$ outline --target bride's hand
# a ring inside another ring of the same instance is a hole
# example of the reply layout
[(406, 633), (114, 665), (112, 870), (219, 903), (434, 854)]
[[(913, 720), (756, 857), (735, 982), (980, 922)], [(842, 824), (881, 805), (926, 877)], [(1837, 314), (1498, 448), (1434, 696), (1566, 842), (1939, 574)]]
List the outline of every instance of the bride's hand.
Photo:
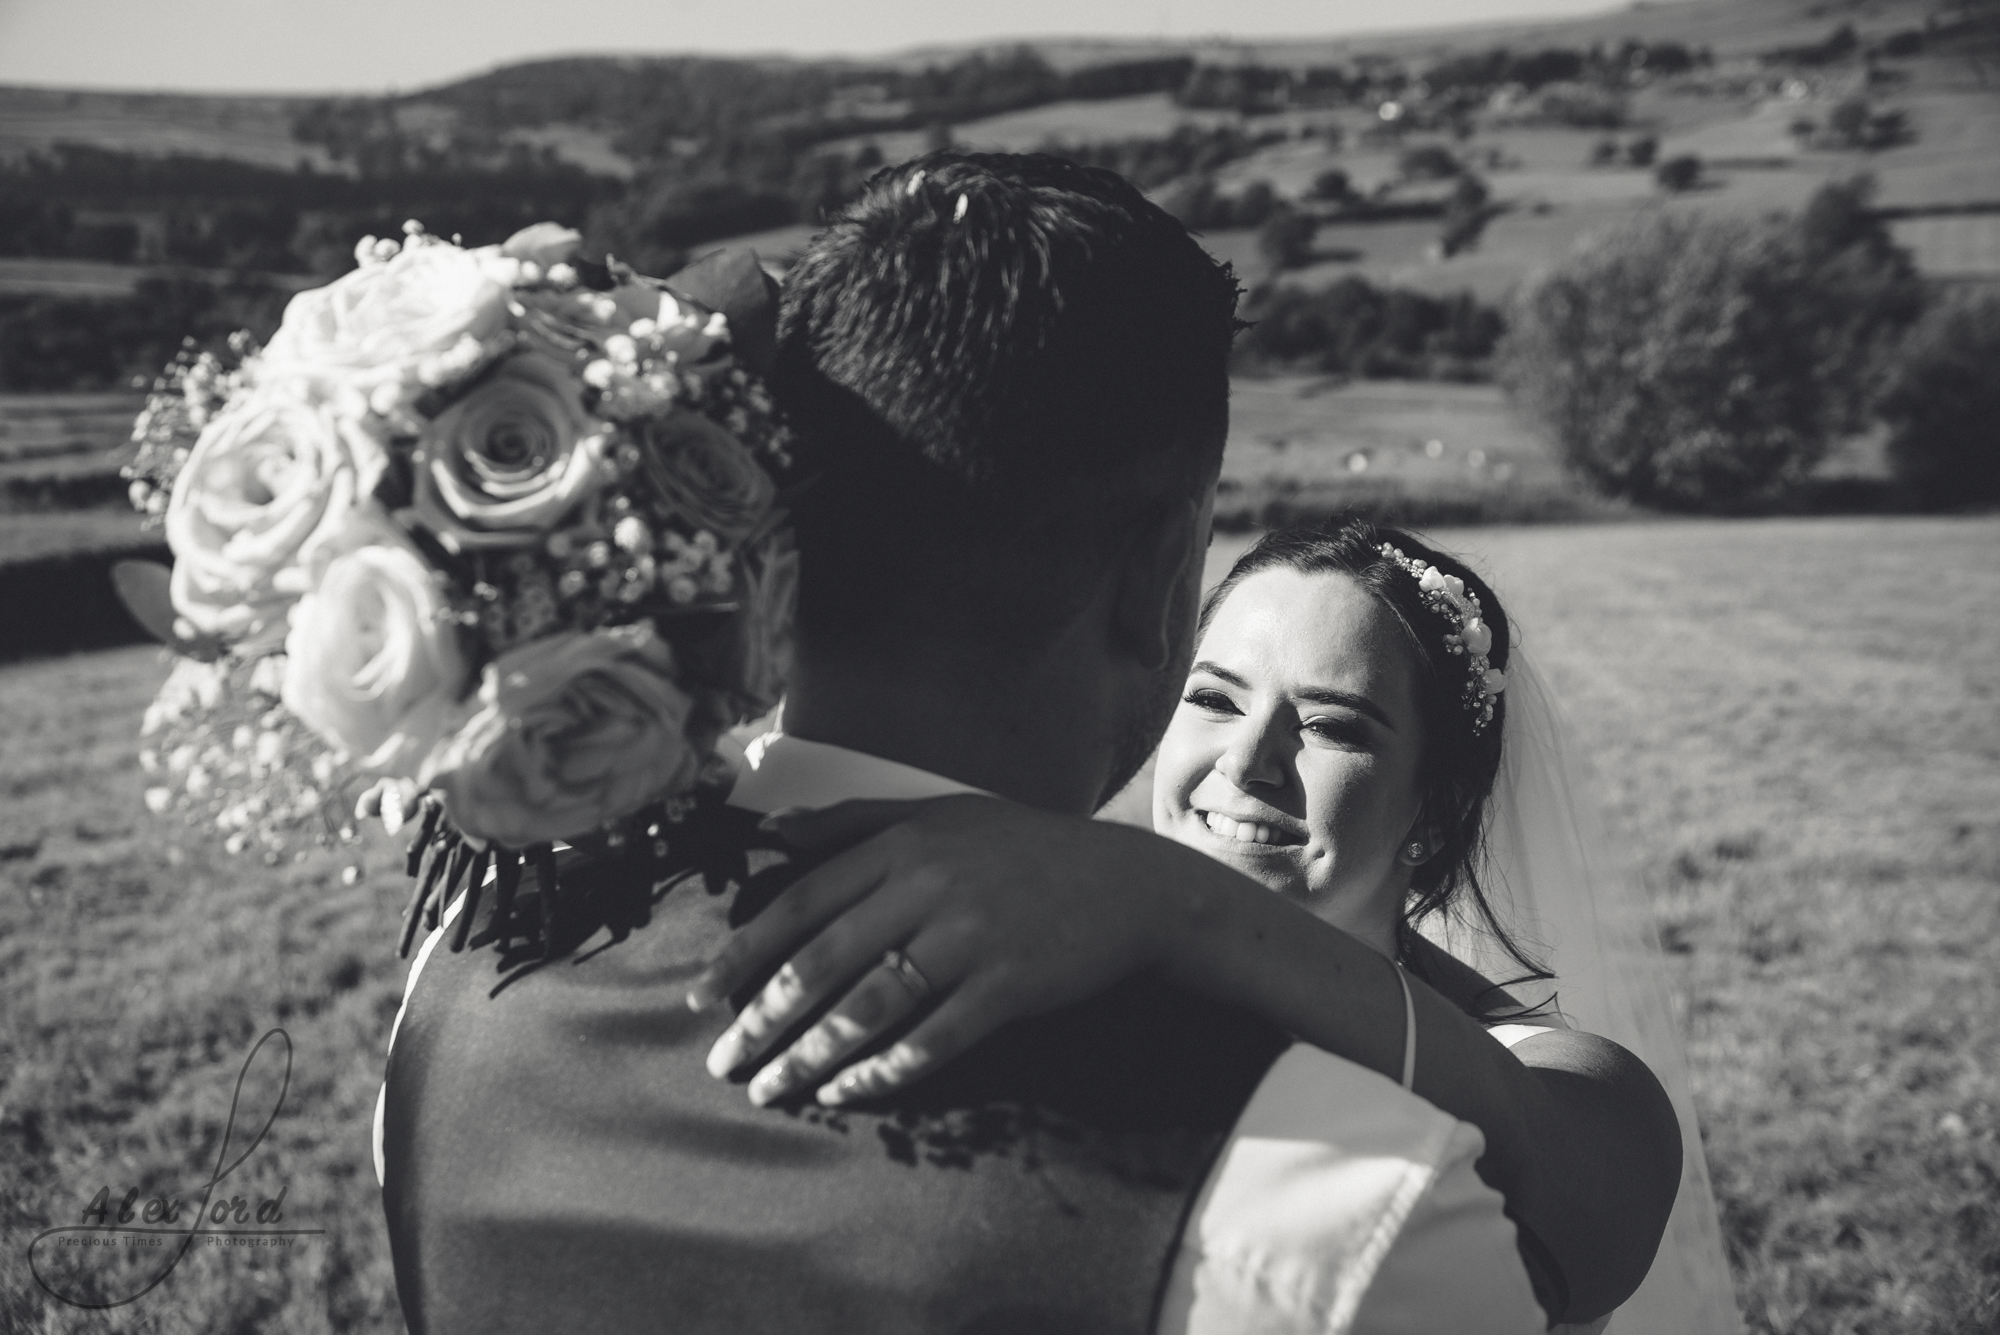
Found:
[(742, 929), (691, 986), (687, 1003), (697, 1011), (738, 990), (790, 956), (714, 1045), (707, 1065), (718, 1077), (743, 1068), (832, 996), (845, 994), (815, 1025), (760, 1070), (748, 1087), (753, 1102), (765, 1103), (821, 1081), (885, 1032), (929, 1008), (901, 1040), (818, 1087), (819, 1102), (831, 1105), (881, 1094), (944, 1062), (1009, 1021), (1078, 1001), (1155, 962), (1188, 897), (1143, 874), (1153, 835), (1134, 828), (1048, 813), (990, 797), (958, 796), (919, 802), (849, 802), (820, 811), (780, 814), (768, 822), (791, 846), (807, 851), (859, 842), (801, 878)]

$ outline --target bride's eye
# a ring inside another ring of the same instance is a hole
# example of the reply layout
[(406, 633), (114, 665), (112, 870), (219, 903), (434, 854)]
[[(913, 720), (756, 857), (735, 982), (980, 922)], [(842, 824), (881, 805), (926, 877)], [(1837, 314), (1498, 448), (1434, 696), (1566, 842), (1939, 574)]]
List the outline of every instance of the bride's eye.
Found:
[(1327, 742), (1345, 746), (1360, 746), (1365, 744), (1367, 737), (1363, 724), (1357, 719), (1323, 716), (1315, 716), (1302, 722), (1301, 731)]
[(1219, 691), (1207, 688), (1194, 688), (1187, 691), (1183, 698), (1184, 702), (1212, 714), (1234, 714), (1239, 712), (1230, 698)]

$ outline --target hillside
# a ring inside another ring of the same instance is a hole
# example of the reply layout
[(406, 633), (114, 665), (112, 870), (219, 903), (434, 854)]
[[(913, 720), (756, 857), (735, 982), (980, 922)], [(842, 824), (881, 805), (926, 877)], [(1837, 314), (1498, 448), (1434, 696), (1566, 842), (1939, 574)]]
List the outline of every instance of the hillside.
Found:
[[(436, 136), (473, 123), (494, 131), (547, 130), (553, 135), (521, 142), (550, 142), (578, 165), (597, 170), (630, 164), (609, 158), (605, 138), (620, 130), (619, 114), (695, 68), (728, 71), (731, 90), (743, 102), (772, 102), (771, 87), (803, 79), (824, 111), (894, 116), (893, 99), (876, 96), (881, 79), (910, 76), (976, 59), (1000, 62), (1025, 48), (1060, 75), (1117, 64), (1187, 57), (1200, 64), (1302, 68), (1370, 60), (1422, 65), (1478, 49), (1672, 42), (1708, 50), (1724, 61), (1811, 43), (1837, 24), (1850, 21), (1865, 38), (1922, 26), (1939, 5), (1929, 0), (1640, 0), (1598, 15), (1557, 21), (1524, 20), (1334, 38), (1302, 37), (1284, 41), (1022, 39), (1001, 44), (918, 47), (869, 59), (716, 59), (621, 53), (524, 62), (403, 95), (340, 100), (391, 107), (410, 127)], [(0, 86), (0, 158), (71, 141), (148, 153), (190, 153), (291, 168), (303, 157), (324, 171), (336, 165), (326, 147), (294, 138), (290, 127), (319, 98), (111, 92)], [(1097, 130), (1088, 116), (1071, 128), (1080, 134)], [(764, 114), (800, 108), (765, 106)]]
[[(184, 332), (270, 324), (289, 290), (344, 271), (357, 236), (392, 232), (407, 218), (482, 243), (544, 218), (582, 228), (588, 245), (660, 273), (713, 246), (748, 240), (779, 267), (877, 169), (937, 145), (1057, 152), (1123, 173), (1195, 229), (1256, 288), (1272, 279), (1305, 290), (1358, 278), (1378, 290), (1481, 303), (1486, 314), (1433, 310), (1399, 353), (1321, 370), (1481, 379), (1501, 322), (1495, 312), (1522, 279), (1591, 234), (1651, 211), (1793, 212), (1827, 183), (1872, 175), (1875, 205), (1925, 273), (1943, 282), (2000, 281), (2000, 99), (1992, 96), (1994, 32), (1966, 21), (1960, 0), (1681, 0), (1576, 19), (1281, 42), (1038, 42), (904, 51), (864, 60), (626, 55), (533, 60), (399, 96), (294, 98), (0, 88), (0, 391), (111, 390), (150, 370)], [(1278, 216), (1301, 235), (1276, 250), (1259, 235)], [(1422, 352), (1451, 324), (1449, 358)], [(1655, 175), (1669, 161), (1686, 177), (1668, 185)]]

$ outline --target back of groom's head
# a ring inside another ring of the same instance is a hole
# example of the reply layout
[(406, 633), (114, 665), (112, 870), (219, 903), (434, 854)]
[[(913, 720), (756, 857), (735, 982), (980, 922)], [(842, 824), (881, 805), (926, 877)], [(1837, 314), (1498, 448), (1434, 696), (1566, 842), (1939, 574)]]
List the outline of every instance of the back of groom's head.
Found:
[(814, 481), (794, 512), (803, 556), (799, 624), (802, 647), (821, 652), (894, 651), (915, 637), (953, 641), (976, 653), (1033, 647), (1083, 604), (1131, 534), (1170, 506), (1199, 499), (1213, 481), (1227, 424), (1227, 358), (1235, 324), (1236, 280), (1177, 223), (1116, 174), (1045, 156), (939, 154), (879, 173), (816, 240), (785, 281), (773, 386), (798, 432)]

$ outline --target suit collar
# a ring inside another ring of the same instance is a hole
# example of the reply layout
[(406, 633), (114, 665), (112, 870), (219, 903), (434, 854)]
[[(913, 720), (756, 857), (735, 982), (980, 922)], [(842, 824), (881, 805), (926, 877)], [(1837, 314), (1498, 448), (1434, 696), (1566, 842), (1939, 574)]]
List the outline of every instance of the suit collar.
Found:
[(750, 742), (727, 805), (761, 813), (793, 808), (818, 808), (853, 799), (916, 800), (982, 790), (919, 768), (852, 749), (791, 736), (776, 728)]

